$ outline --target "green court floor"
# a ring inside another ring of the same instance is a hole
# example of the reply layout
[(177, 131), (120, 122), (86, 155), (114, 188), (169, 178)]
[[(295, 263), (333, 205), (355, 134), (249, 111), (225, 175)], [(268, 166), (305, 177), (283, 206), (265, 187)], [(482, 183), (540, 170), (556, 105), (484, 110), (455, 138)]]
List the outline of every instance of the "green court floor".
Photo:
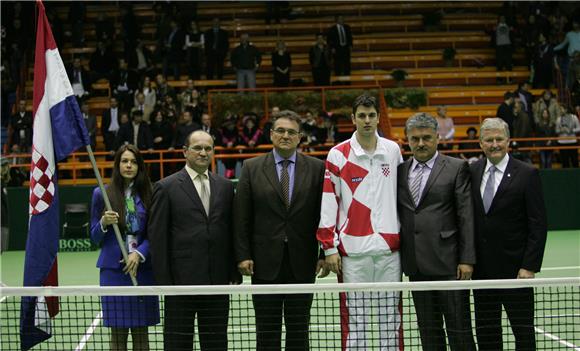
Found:
[[(554, 291), (542, 289), (536, 289), (536, 324), (538, 349), (577, 350), (580, 343), (580, 292), (577, 288)], [(55, 335), (50, 341), (38, 345), (34, 350), (108, 350), (109, 329), (101, 326), (99, 298), (93, 296), (84, 300), (75, 298), (61, 298), (61, 311), (54, 324)], [(537, 277), (580, 277), (580, 230), (575, 231), (559, 231), (549, 233), (542, 272)], [(340, 322), (338, 300), (338, 294), (320, 293), (315, 295), (312, 311), (310, 332), (311, 350), (340, 350)], [(230, 312), (229, 335), (229, 350), (255, 350), (255, 328), (251, 297), (247, 295), (232, 297)], [(59, 275), (60, 285), (98, 285), (98, 270), (95, 265), (99, 251), (79, 253), (59, 253)], [(10, 297), (2, 299), (0, 303), (1, 322), (0, 332), (3, 336), (0, 342), (0, 349), (5, 350), (19, 349), (17, 332), (19, 316), (19, 299)], [(11, 286), (21, 286), (24, 252), (4, 252), (0, 257), (2, 275), (1, 279), (4, 284)], [(415, 315), (409, 293), (403, 293), (403, 318), (405, 350), (420, 350), (420, 345), (417, 330)], [(162, 324), (149, 328), (151, 350), (162, 350)], [(376, 317), (369, 322), (371, 349), (377, 349)], [(505, 320), (504, 325), (506, 351), (516, 348)], [(321, 283), (336, 283), (336, 277), (329, 277), (318, 281)]]

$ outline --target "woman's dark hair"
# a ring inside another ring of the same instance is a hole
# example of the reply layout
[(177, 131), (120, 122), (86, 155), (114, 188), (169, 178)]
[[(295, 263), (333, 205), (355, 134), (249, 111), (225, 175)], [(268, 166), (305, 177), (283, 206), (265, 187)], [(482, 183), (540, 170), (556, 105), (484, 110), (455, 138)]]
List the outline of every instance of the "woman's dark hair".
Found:
[(138, 195), (147, 210), (150, 206), (152, 194), (151, 184), (147, 170), (144, 161), (143, 157), (137, 148), (134, 145), (128, 144), (120, 146), (115, 155), (112, 175), (110, 184), (107, 186), (106, 191), (111, 204), (112, 210), (119, 214), (119, 226), (122, 232), (126, 230), (125, 216), (126, 218), (125, 199), (125, 183), (120, 171), (120, 163), (122, 154), (126, 151), (132, 152), (136, 159), (138, 168), (137, 174), (133, 181), (133, 186), (132, 195)]

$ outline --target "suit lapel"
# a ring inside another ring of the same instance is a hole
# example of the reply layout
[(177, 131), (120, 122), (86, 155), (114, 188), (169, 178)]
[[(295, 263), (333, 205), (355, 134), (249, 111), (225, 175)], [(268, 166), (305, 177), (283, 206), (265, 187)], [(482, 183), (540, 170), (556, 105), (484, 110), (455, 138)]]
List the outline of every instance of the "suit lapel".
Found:
[(475, 164), (474, 169), (475, 167), (474, 174), (473, 185), (472, 185), (475, 190), (476, 195), (472, 197), (474, 197), (474, 201), (477, 202), (477, 208), (483, 209), (483, 202), (480, 191), (484, 170), (485, 172), (486, 158), (483, 158)]
[[(193, 202), (197, 204), (201, 208), (203, 213), (207, 216), (207, 215), (203, 209), (203, 205), (195, 187), (188, 173), (185, 168), (181, 170), (180, 176), (181, 188)], [(210, 203), (211, 201), (211, 195), (210, 197)], [(210, 185), (211, 187), (211, 182)]]
[(404, 164), (402, 168), (401, 180), (405, 193), (408, 198), (409, 203), (414, 207), (415, 205), (414, 200), (410, 191), (409, 184), (409, 175), (411, 171), (412, 162), (413, 158), (411, 156)]
[(210, 213), (213, 213), (213, 210), (218, 200), (221, 196), (220, 193), (220, 189), (217, 185), (216, 181), (215, 176), (212, 172), (208, 172), (210, 185)]
[(504, 173), (503, 174), (502, 179), (493, 198), (490, 208), (488, 213), (494, 209), (495, 205), (503, 195), (508, 187), (510, 186), (512, 180), (516, 175), (518, 170), (517, 166), (511, 157), (510, 157)]
[(281, 187), (279, 179), (276, 168), (275, 160), (272, 152), (269, 152), (264, 160), (263, 171), (270, 184), (276, 191), (282, 204), (284, 204), (285, 200), (283, 196)]
[(290, 206), (291, 211), (295, 206), (295, 202), (300, 200), (303, 196), (296, 196), (302, 188), (304, 181), (302, 180), (310, 175), (310, 171), (308, 165), (304, 156), (297, 152), (296, 163), (294, 166), (294, 182), (293, 189), (291, 197)]
[(427, 180), (420, 198), (419, 205), (420, 205), (423, 200), (428, 192), (430, 188), (436, 180), (445, 166), (446, 161), (442, 155), (438, 155), (434, 163), (433, 169), (431, 171)]

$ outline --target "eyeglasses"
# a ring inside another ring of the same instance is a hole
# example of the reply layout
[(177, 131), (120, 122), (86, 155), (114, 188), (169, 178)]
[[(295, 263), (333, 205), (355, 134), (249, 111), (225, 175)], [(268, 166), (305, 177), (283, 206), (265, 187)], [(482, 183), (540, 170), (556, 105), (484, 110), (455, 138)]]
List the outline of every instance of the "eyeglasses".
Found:
[(293, 129), (278, 128), (272, 130), (273, 132), (279, 135), (285, 135), (287, 132), (288, 134), (288, 135), (292, 137), (296, 136), (300, 134), (300, 132)]
[(207, 153), (209, 153), (213, 151), (213, 147), (211, 146), (207, 146), (196, 145), (192, 146), (186, 147), (187, 150), (193, 151), (199, 153), (203, 151), (204, 151)]

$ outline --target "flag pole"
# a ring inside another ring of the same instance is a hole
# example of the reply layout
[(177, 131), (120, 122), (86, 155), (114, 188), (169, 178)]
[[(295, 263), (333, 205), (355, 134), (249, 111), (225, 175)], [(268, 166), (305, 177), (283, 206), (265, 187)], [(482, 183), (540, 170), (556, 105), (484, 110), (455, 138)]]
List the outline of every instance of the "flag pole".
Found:
[[(91, 145), (86, 145), (87, 152), (91, 163), (100, 189), (102, 194), (106, 210), (109, 211), (113, 211), (106, 191), (104, 185), (100, 172), (96, 164), (96, 160), (95, 160)], [(128, 256), (126, 247), (121, 235), (121, 233), (117, 223), (112, 224), (114, 230), (117, 242), (121, 251), (125, 264), (127, 264), (128, 260)], [(136, 278), (133, 274), (129, 273), (129, 274), (134, 287), (138, 285)]]

